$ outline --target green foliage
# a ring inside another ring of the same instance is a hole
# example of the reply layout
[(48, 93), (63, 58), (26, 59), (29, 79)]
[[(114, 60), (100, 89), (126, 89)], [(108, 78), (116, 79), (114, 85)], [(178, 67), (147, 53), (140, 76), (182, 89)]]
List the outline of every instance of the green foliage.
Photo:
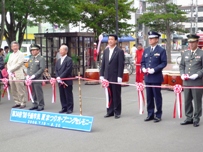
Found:
[[(148, 8), (148, 12), (143, 14), (138, 20), (138, 24), (143, 24), (142, 23), (151, 28), (149, 29), (153, 30), (158, 31), (166, 34), (166, 30), (170, 30), (170, 32), (178, 31), (185, 32), (181, 27), (180, 24), (181, 22), (185, 22), (187, 19), (186, 15), (185, 17), (185, 12), (181, 11), (179, 8), (180, 6), (170, 3), (167, 2), (170, 0), (148, 0), (148, 2), (152, 4), (152, 6)], [(169, 28), (171, 29), (168, 29)]]
[(17, 34), (18, 36), (18, 40), (20, 44), (21, 44), (23, 40), (23, 36), (25, 32), (27, 25), (35, 25), (40, 22), (48, 22), (57, 24), (62, 25), (66, 25), (69, 23), (73, 23), (79, 20), (80, 20), (80, 13), (78, 9), (76, 9), (75, 4), (79, 5), (81, 3), (85, 1), (83, 0), (6, 0), (5, 7), (8, 16), (5, 21), (6, 25), (4, 35), (6, 38), (8, 44), (12, 43), (11, 42), (11, 41), (16, 40)]
[[(81, 22), (84, 23), (83, 29), (84, 28), (91, 28), (95, 34), (96, 37), (102, 33), (115, 33), (116, 17), (115, 0), (86, 0), (86, 2), (80, 5), (77, 5), (77, 7), (82, 13), (81, 18)], [(133, 25), (127, 24), (127, 20), (131, 19), (130, 12), (135, 12), (136, 10), (132, 7), (133, 1), (128, 2), (128, 0), (118, 0), (118, 20), (119, 34), (128, 34), (132, 31)]]

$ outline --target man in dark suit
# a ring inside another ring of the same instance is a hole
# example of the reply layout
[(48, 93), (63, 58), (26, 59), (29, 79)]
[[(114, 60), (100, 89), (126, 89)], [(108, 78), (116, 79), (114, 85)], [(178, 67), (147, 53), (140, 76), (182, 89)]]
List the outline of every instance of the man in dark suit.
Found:
[[(163, 81), (163, 77), (162, 72), (163, 68), (167, 66), (167, 61), (166, 50), (159, 46), (158, 43), (160, 35), (159, 33), (153, 31), (149, 31), (148, 34), (149, 41), (150, 47), (149, 47), (145, 49), (142, 57), (141, 66), (142, 70), (145, 74), (145, 84), (149, 86), (151, 85), (154, 86), (158, 86), (157, 88), (153, 87), (146, 87), (147, 99), (147, 107), (148, 115), (146, 119), (144, 120), (147, 121), (154, 120), (154, 122), (158, 122), (161, 121), (162, 113), (162, 101), (161, 88), (161, 84)], [(155, 106), (156, 105), (157, 110), (155, 113)], [(155, 105), (154, 102), (154, 98), (155, 100)]]
[(58, 112), (60, 113), (64, 113), (71, 114), (73, 111), (74, 106), (73, 97), (73, 92), (72, 94), (73, 86), (73, 81), (71, 80), (62, 80), (60, 79), (66, 78), (70, 78), (72, 75), (72, 59), (68, 56), (67, 55), (68, 51), (68, 47), (65, 45), (61, 45), (60, 49), (60, 53), (61, 57), (56, 63), (56, 78), (59, 84), (60, 101), (61, 101), (62, 109)]
[[(45, 60), (40, 54), (40, 46), (36, 45), (38, 44), (33, 44), (30, 46), (30, 50), (32, 55), (29, 61), (28, 62), (27, 74), (26, 79), (37, 80), (41, 80), (42, 78), (43, 73), (45, 68)], [(44, 110), (44, 99), (42, 87), (42, 82), (37, 82), (33, 81), (31, 85), (32, 87), (32, 93), (34, 102), (33, 105), (29, 110), (33, 110), (35, 109), (39, 111)]]
[[(197, 86), (202, 87), (203, 85), (203, 79), (202, 81), (203, 73), (203, 52), (202, 50), (198, 48), (198, 42), (199, 36), (198, 36), (194, 34), (189, 34), (191, 35), (187, 35), (188, 39), (189, 47), (191, 50), (184, 51), (181, 57), (180, 67), (180, 71), (181, 77), (183, 81), (183, 85), (189, 87)], [(185, 88), (184, 90), (185, 110), (186, 119), (181, 125), (193, 124), (194, 127), (198, 127), (199, 125), (200, 118), (202, 114), (202, 97), (203, 89), (195, 89)], [(192, 100), (194, 100), (194, 107), (193, 109), (193, 105)]]
[[(113, 35), (109, 35), (108, 39), (108, 43), (109, 47), (108, 48), (104, 50), (101, 68), (100, 73), (100, 80), (106, 79), (107, 80), (110, 82), (116, 82), (121, 83), (122, 81), (123, 72), (124, 68), (124, 51), (122, 50), (117, 46), (116, 46), (118, 38), (117, 35), (111, 34)], [(116, 115), (115, 116), (116, 119), (120, 118), (121, 112), (121, 85), (115, 84), (109, 84), (109, 91), (110, 89), (109, 96), (109, 106), (107, 109), (107, 113), (104, 117), (106, 118), (112, 116)]]

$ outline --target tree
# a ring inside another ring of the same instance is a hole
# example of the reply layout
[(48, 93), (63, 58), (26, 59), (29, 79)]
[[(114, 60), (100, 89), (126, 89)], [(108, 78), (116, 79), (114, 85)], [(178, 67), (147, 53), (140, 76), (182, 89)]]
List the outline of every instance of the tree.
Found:
[[(77, 5), (77, 8), (82, 12), (81, 15), (81, 22), (84, 24), (83, 28), (88, 28), (92, 29), (95, 34), (95, 37), (98, 38), (98, 36), (102, 33), (115, 33), (116, 19), (115, 0), (87, 0), (86, 2), (80, 5)], [(128, 0), (118, 0), (118, 16), (119, 20), (118, 23), (119, 31), (119, 35), (125, 34), (129, 34), (131, 32), (134, 25), (129, 24), (128, 25), (127, 20), (131, 19), (130, 12), (135, 12), (136, 10), (132, 7), (133, 1), (128, 2)]]
[(185, 22), (187, 19), (185, 15), (186, 13), (180, 10), (178, 5), (171, 3), (169, 3), (169, 0), (149, 0), (147, 1), (150, 5), (151, 3), (151, 6), (147, 8), (148, 12), (141, 15), (138, 21), (139, 24), (143, 24), (148, 27), (152, 30), (160, 32), (164, 34), (166, 34), (167, 39), (166, 40), (166, 46), (168, 62), (171, 62), (171, 34), (175, 32), (176, 31), (185, 32), (180, 24), (181, 22)]
[(0, 46), (1, 46), (3, 38), (4, 30), (4, 25), (5, 21), (4, 23), (5, 17), (5, 0), (1, 0), (1, 10), (2, 8), (1, 17), (1, 21), (0, 34)]
[(79, 20), (80, 18), (80, 11), (79, 13), (77, 9), (75, 9), (75, 5), (80, 3), (84, 1), (82, 0), (31, 0), (7, 0), (5, 4), (6, 11), (7, 15), (7, 17), (5, 20), (5, 28), (4, 35), (9, 46), (11, 42), (17, 39), (20, 45), (22, 44), (27, 25), (31, 25), (29, 26), (35, 25), (39, 22), (48, 22), (58, 24), (66, 25), (70, 22), (75, 22)]

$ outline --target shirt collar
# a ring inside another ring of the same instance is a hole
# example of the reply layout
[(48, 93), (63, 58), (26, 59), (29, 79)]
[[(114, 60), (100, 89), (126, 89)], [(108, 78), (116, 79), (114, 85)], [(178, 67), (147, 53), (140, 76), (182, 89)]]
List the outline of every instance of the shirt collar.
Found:
[(61, 56), (61, 60), (64, 60), (67, 55), (66, 55), (62, 57)]
[(151, 45), (151, 49), (155, 50), (155, 49), (157, 45), (156, 45), (152, 47)]

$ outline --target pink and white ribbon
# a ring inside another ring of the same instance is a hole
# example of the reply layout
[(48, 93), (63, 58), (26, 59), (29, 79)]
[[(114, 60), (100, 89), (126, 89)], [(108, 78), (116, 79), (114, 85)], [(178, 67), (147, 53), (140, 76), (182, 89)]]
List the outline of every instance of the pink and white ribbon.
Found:
[(51, 78), (50, 81), (51, 86), (52, 84), (52, 103), (55, 103), (56, 101), (56, 79), (55, 78)]
[(178, 114), (179, 118), (182, 118), (182, 99), (181, 98), (182, 86), (178, 84), (177, 83), (174, 87), (174, 91), (176, 95), (175, 104), (174, 102), (174, 107), (173, 118), (176, 118), (176, 108), (177, 106)]
[(10, 94), (8, 84), (8, 79), (7, 78), (3, 78), (2, 81), (4, 85), (3, 90), (4, 88), (2, 95), (3, 98), (5, 93), (7, 90), (7, 96), (9, 101), (10, 99)]
[(27, 79), (26, 81), (25, 79), (25, 83), (27, 87), (28, 91), (28, 97), (29, 95), (28, 100), (30, 98), (33, 104), (34, 102), (32, 95), (31, 87), (32, 81), (31, 79)]
[(188, 74), (184, 74), (184, 79), (187, 80), (189, 79), (189, 75)]
[(101, 33), (99, 36), (99, 41), (97, 47), (97, 56), (99, 53), (99, 51), (102, 39), (103, 39), (103, 35)]
[(143, 114), (144, 113), (145, 101), (144, 95), (143, 90), (144, 92), (144, 87), (143, 83), (137, 83), (136, 87), (137, 87), (138, 92), (138, 96), (139, 110), (139, 114)]
[(101, 81), (102, 86), (105, 90), (106, 100), (106, 108), (109, 108), (110, 104), (109, 106), (109, 92), (108, 94), (109, 81), (105, 79), (104, 79), (102, 80)]

